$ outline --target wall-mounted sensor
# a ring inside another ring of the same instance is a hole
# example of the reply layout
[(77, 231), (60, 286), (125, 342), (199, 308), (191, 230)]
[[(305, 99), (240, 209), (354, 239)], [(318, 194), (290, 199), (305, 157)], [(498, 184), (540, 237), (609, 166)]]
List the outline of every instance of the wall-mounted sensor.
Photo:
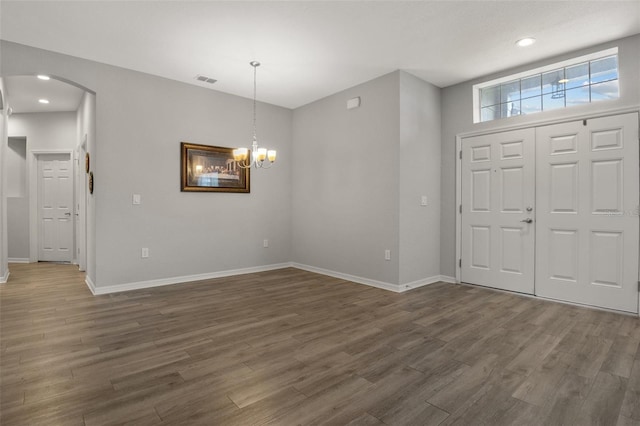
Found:
[(347, 101), (347, 109), (353, 109), (361, 106), (361, 101), (360, 97), (354, 97), (356, 98), (352, 98)]

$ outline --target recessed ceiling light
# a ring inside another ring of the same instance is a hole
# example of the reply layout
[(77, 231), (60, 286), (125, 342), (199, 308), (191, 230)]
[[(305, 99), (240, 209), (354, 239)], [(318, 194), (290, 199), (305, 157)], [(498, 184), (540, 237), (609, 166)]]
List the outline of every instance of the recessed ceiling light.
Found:
[(39, 101), (38, 102), (42, 104), (49, 104), (49, 100), (45, 99), (39, 99)]
[(529, 37), (518, 40), (516, 43), (517, 46), (524, 47), (529, 46), (535, 43), (536, 39), (534, 38)]
[(41, 80), (50, 80), (50, 77), (46, 75), (37, 75), (37, 78)]

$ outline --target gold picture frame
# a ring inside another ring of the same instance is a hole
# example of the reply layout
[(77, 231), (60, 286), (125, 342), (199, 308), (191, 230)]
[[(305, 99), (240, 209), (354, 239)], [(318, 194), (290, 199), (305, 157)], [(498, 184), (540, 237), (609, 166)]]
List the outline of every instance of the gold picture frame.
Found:
[(250, 193), (250, 168), (240, 168), (234, 160), (233, 155), (233, 148), (195, 144), (187, 142), (181, 142), (181, 192), (211, 192)]

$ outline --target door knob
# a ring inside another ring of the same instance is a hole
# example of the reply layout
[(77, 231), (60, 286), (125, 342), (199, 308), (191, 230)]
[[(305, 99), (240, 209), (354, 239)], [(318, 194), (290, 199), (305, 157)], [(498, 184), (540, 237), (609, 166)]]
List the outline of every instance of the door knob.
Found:
[(534, 221), (530, 218), (526, 218), (528, 219), (521, 220), (520, 222), (527, 223), (531, 223)]
[(526, 209), (527, 212), (531, 212), (533, 209), (534, 208), (530, 206), (529, 205)]

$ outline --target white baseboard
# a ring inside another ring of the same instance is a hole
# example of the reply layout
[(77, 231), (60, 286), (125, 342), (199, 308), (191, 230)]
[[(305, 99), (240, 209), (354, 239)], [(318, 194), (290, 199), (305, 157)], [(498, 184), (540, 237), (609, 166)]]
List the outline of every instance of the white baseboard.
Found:
[(410, 290), (439, 282), (453, 282), (448, 280), (452, 277), (448, 277), (440, 275), (435, 276), (426, 278), (409, 283), (400, 285), (401, 292), (409, 291)]
[(0, 277), (0, 284), (3, 284), (8, 282), (9, 274), (10, 276), (10, 271), (7, 269), (4, 275), (5, 276)]
[(290, 265), (295, 268), (328, 276), (374, 287), (395, 292), (401, 292), (400, 286), (398, 285), (352, 275), (329, 270), (308, 265), (300, 264), (295, 262)]
[(91, 279), (88, 275), (85, 275), (85, 282), (91, 292), (94, 296), (98, 294), (97, 292), (96, 294), (96, 289), (95, 285)]
[(293, 262), (291, 266), (295, 268), (324, 275), (374, 287), (399, 293), (405, 292), (416, 288), (432, 284), (438, 282), (444, 282), (455, 283), (455, 278), (439, 275), (426, 278), (402, 285), (388, 283), (375, 280), (334, 271)]
[(446, 283), (457, 284), (456, 278), (454, 277), (442, 275), (438, 276), (441, 278), (438, 280)]
[(8, 258), (8, 263), (30, 263), (30, 259), (28, 258)]
[(291, 263), (276, 264), (253, 267), (193, 275), (173, 277), (169, 278), (144, 281), (126, 283), (107, 286), (101, 286), (97, 287), (87, 278), (86, 282), (90, 289), (94, 295), (100, 295), (162, 286), (202, 280), (226, 277), (231, 276), (254, 273), (281, 269), (291, 267)]

